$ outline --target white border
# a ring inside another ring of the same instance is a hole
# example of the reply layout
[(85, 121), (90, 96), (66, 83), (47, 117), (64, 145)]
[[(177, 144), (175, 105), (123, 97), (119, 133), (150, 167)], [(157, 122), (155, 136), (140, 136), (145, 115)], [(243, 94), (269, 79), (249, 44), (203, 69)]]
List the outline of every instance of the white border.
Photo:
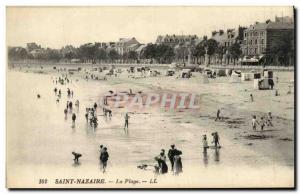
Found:
[[(105, 0), (101, 1), (91, 0), (46, 0), (42, 1), (38, 0), (2, 0), (0, 3), (0, 16), (1, 20), (0, 33), (1, 37), (0, 46), (0, 54), (1, 58), (0, 69), (0, 75), (1, 79), (0, 86), (1, 93), (0, 98), (0, 107), (4, 107), (0, 111), (0, 129), (2, 133), (0, 142), (1, 152), (0, 161), (1, 165), (0, 170), (0, 189), (1, 193), (6, 193), (10, 192), (5, 187), (5, 144), (6, 142), (5, 137), (6, 125), (5, 127), (6, 113), (5, 105), (6, 87), (6, 35), (6, 31), (5, 27), (6, 25), (6, 21), (5, 12), (6, 6), (20, 5), (31, 6), (33, 5), (38, 6), (44, 6), (48, 5), (55, 6), (66, 6), (71, 5), (75, 6), (86, 5), (84, 6), (107, 5), (119, 6), (142, 5), (146, 6), (149, 5), (170, 5), (174, 6), (179, 5), (212, 5), (210, 6), (218, 5), (233, 6), (262, 5), (279, 6), (294, 5), (297, 9), (299, 15), (300, 4), (300, 0), (265, 0), (253, 1), (245, 0), (247, 1), (235, 0), (226, 1), (216, 0), (202, 0), (200, 3), (195, 0), (174, 0), (170, 1), (164, 0), (145, 0), (141, 1), (135, 0)], [(48, 189), (47, 193), (63, 193), (63, 191), (49, 191)], [(44, 191), (27, 191), (27, 193), (32, 193), (30, 192), (39, 193)], [(297, 41), (297, 56), (299, 56), (299, 46)], [(300, 87), (298, 82), (297, 85), (297, 89), (299, 92)], [(297, 133), (297, 140), (299, 140), (299, 130)], [(75, 193), (84, 193), (87, 191), (79, 191)], [(279, 193), (289, 192), (287, 191), (279, 191)], [(299, 31), (297, 31), (297, 40), (299, 35)], [(199, 191), (207, 193), (212, 191)], [(241, 193), (245, 191), (237, 191), (237, 193)], [(266, 191), (259, 191), (258, 193), (263, 193)], [(165, 191), (154, 191), (160, 193)], [(299, 114), (296, 119), (299, 121)], [(182, 191), (182, 193), (188, 192), (190, 191)], [(299, 76), (299, 67), (297, 73)], [(110, 191), (114, 193), (119, 191)], [(299, 161), (297, 166), (299, 169)], [(137, 191), (140, 192), (147, 192), (145, 191)], [(299, 187), (299, 180), (297, 184)], [(227, 192), (233, 192), (231, 191), (224, 191)], [(219, 192), (218, 190), (213, 192)], [(299, 95), (297, 99), (298, 102)], [(299, 155), (299, 152), (296, 154)]]

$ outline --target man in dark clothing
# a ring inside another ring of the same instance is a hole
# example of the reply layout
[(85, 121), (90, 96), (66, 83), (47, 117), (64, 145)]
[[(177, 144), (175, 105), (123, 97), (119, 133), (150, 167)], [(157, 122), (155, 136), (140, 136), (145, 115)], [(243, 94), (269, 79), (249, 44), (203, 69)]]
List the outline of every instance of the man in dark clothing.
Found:
[(85, 114), (86, 122), (88, 122), (88, 113)]
[(213, 133), (212, 134), (213, 138), (213, 142), (216, 148), (219, 146), (220, 146), (219, 139), (220, 139), (218, 134), (219, 133), (215, 132)]
[(217, 112), (217, 116), (215, 120), (216, 121), (221, 119), (220, 114), (220, 109), (218, 109)]
[(68, 113), (67, 109), (68, 108), (64, 109), (65, 119), (67, 119), (67, 113)]
[(69, 109), (72, 110), (72, 105), (73, 105), (71, 101), (69, 103)]
[(128, 121), (130, 117), (129, 117), (128, 113), (126, 113), (124, 118), (125, 120), (124, 130), (125, 130), (127, 126), (127, 131), (124, 131), (128, 133), (128, 128), (129, 122)]
[(107, 148), (105, 147), (104, 146), (103, 151), (100, 156), (100, 160), (103, 166), (103, 173), (104, 173), (106, 169), (107, 163), (109, 156), (108, 151), (107, 153)]
[(252, 94), (250, 94), (250, 98), (251, 102), (254, 102), (254, 98)]
[(80, 153), (72, 152), (73, 156), (74, 154), (74, 159), (73, 159), (75, 163), (78, 163), (79, 161), (79, 159), (82, 155)]
[(74, 113), (73, 112), (72, 119), (72, 127), (75, 127), (76, 114)]
[(94, 103), (94, 108), (96, 111), (97, 107), (97, 103)]
[(172, 169), (173, 172), (174, 162), (174, 157), (177, 155), (181, 155), (182, 153), (181, 151), (176, 149), (175, 146), (176, 145), (171, 145), (171, 149), (169, 149), (168, 153), (168, 157), (170, 161)]
[(268, 82), (271, 88), (272, 91), (274, 87), (274, 83), (273, 79), (268, 79)]

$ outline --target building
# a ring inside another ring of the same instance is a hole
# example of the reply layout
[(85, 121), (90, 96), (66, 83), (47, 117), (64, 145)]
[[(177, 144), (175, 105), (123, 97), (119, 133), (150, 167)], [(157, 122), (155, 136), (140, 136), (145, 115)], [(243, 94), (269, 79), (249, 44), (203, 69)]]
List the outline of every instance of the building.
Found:
[(142, 57), (140, 56), (142, 56), (145, 49), (147, 45), (143, 44), (139, 45), (139, 47), (135, 50), (137, 53), (139, 61)]
[(239, 34), (238, 30), (234, 29), (227, 29), (225, 41), (224, 39), (224, 46), (225, 48), (229, 48), (229, 47), (233, 45), (231, 44), (237, 43), (239, 42), (238, 38)]
[(45, 52), (44, 49), (42, 49), (38, 48), (38, 49), (31, 50), (29, 53), (35, 58), (40, 58), (43, 54)]
[(294, 23), (294, 18), (292, 17), (287, 16), (279, 17), (275, 16), (275, 22), (279, 22), (290, 23)]
[(283, 36), (289, 34), (294, 33), (294, 24), (289, 22), (273, 22), (269, 20), (264, 23), (258, 23), (258, 22), (253, 25), (252, 25), (244, 31), (244, 37), (242, 49), (244, 57), (245, 56), (249, 56), (251, 57), (256, 56), (260, 57), (264, 55), (268, 46), (271, 44), (274, 39), (279, 36)]
[(39, 45), (33, 42), (29, 43), (26, 44), (26, 49), (29, 53), (30, 52), (36, 49), (41, 49), (41, 45)]
[(221, 30), (217, 31), (213, 31), (212, 34), (211, 39), (215, 40), (217, 42), (222, 46), (225, 46), (225, 43), (227, 38), (227, 34), (223, 32), (225, 31), (224, 30)]
[(186, 42), (192, 42), (196, 39), (198, 39), (197, 35), (178, 35), (172, 34), (174, 35), (164, 35), (166, 36), (159, 35), (156, 40), (156, 44), (163, 44), (168, 45), (174, 47), (179, 44), (182, 44)]
[(128, 53), (129, 51), (133, 51), (138, 48), (138, 47), (140, 44), (134, 37), (132, 38), (120, 38), (118, 42), (117, 43), (116, 41), (115, 48), (119, 55), (123, 55), (124, 53)]

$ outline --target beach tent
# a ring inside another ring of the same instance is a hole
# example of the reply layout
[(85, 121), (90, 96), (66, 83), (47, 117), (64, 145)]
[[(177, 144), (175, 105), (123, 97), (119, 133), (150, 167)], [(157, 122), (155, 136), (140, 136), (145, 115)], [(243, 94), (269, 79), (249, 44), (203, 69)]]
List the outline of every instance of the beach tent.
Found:
[(269, 80), (268, 78), (263, 78), (259, 79), (254, 79), (254, 89), (262, 90), (269, 89), (270, 89)]
[(166, 71), (165, 75), (168, 76), (172, 76), (176, 73), (175, 72), (173, 69), (170, 69), (166, 70)]
[(240, 83), (241, 81), (241, 72), (239, 71), (234, 70), (233, 72), (232, 70), (232, 73), (230, 77), (230, 80), (228, 80), (232, 83)]
[(273, 71), (268, 70), (264, 70), (263, 72), (263, 76), (266, 78), (273, 78)]
[(190, 69), (183, 69), (181, 72), (181, 76), (179, 77), (184, 78), (190, 78), (192, 74)]
[(225, 72), (226, 76), (230, 77), (232, 73), (232, 69), (226, 69)]
[(233, 70), (231, 76), (234, 75), (238, 75), (236, 76), (241, 77), (241, 71), (235, 70)]
[(241, 76), (241, 80), (244, 81), (250, 81), (254, 79), (254, 73), (242, 73)]
[(219, 76), (226, 76), (226, 70), (224, 69), (216, 69), (215, 72), (216, 70), (216, 75)]
[(157, 76), (157, 72), (154, 70), (151, 70), (147, 71), (147, 76), (152, 77), (153, 77)]
[(206, 76), (211, 77), (213, 73), (214, 72), (210, 69), (204, 69), (203, 74), (204, 75), (208, 75)]

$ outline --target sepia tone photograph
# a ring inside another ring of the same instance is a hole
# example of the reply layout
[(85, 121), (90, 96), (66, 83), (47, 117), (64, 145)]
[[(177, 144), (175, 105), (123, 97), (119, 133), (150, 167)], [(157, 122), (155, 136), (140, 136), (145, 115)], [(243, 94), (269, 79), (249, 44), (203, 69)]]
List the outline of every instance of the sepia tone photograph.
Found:
[(46, 188), (69, 189), (192, 189), (295, 188), (295, 98), (295, 66), (296, 60), (295, 7), (290, 6), (74, 6), (6, 6), (6, 185), (7, 189)]

